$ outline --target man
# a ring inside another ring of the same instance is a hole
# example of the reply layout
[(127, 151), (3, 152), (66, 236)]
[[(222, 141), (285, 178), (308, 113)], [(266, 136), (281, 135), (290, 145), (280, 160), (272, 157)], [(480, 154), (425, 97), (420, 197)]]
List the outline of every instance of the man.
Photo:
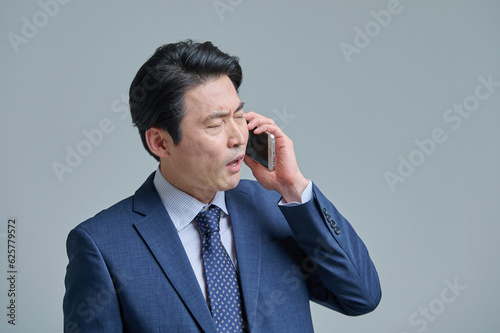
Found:
[[(243, 78), (238, 59), (222, 52), (210, 43), (184, 42), (161, 46), (138, 72), (130, 88), (130, 103), (133, 122), (137, 127), (146, 150), (159, 161), (159, 167), (133, 195), (77, 226), (67, 237), (68, 262), (64, 302), (65, 332), (313, 332), (309, 299), (347, 315), (360, 315), (371, 311), (378, 305), (381, 295), (377, 273), (366, 248), (349, 223), (323, 195), (316, 186), (302, 175), (297, 165), (292, 142), (272, 120), (251, 112), (245, 113), (237, 92)], [(272, 133), (276, 139), (276, 168), (271, 172), (244, 154), (249, 130)], [(257, 181), (240, 180), (240, 170), (243, 162), (250, 167)]]

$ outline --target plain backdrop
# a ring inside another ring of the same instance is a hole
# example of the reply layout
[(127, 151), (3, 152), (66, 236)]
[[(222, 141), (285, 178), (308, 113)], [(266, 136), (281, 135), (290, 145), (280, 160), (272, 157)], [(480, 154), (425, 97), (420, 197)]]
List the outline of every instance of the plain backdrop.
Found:
[[(496, 1), (436, 1), (426, 0), (326, 1), (203, 0), (135, 1), (2, 0), (0, 4), (1, 65), (0, 88), (0, 178), (0, 332), (62, 332), (62, 304), (66, 263), (65, 240), (70, 229), (101, 210), (132, 194), (158, 165), (144, 150), (128, 113), (128, 88), (137, 70), (160, 45), (189, 38), (199, 41), (211, 40), (224, 51), (240, 57), (245, 77), (239, 93), (247, 111), (252, 110), (273, 118), (293, 140), (302, 173), (316, 183), (355, 228), (365, 242), (380, 275), (383, 297), (378, 309), (365, 316), (349, 318), (312, 303), (315, 332), (395, 332), (499, 332), (500, 324), (498, 309), (500, 269), (497, 258), (499, 253), (500, 181), (499, 173), (500, 113), (500, 3)], [(8, 292), (7, 219), (16, 218), (16, 326), (8, 324)], [(253, 178), (247, 167), (242, 177)]]

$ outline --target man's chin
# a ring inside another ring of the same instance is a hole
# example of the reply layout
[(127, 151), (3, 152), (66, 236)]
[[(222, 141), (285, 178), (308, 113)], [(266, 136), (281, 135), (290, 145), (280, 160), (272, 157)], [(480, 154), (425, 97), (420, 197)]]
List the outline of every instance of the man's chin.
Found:
[(223, 190), (220, 191), (225, 191), (230, 190), (234, 188), (239, 184), (240, 180), (240, 173), (238, 173), (231, 175), (231, 176), (227, 181), (225, 185)]

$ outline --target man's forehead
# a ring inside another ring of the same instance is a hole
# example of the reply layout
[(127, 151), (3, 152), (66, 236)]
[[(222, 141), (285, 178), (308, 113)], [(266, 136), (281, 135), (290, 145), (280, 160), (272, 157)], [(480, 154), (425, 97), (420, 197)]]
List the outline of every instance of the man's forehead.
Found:
[(186, 103), (186, 115), (194, 116), (198, 118), (209, 119), (218, 118), (231, 115), (233, 113), (243, 110), (244, 103), (239, 100), (229, 102), (219, 103)]
[(215, 101), (211, 100), (205, 101), (205, 102), (200, 99), (193, 103), (192, 101), (186, 100), (186, 113), (189, 114), (195, 115), (199, 117), (208, 118), (219, 117), (223, 114), (229, 115), (229, 114), (242, 110), (244, 103), (238, 98), (232, 100)]
[(230, 114), (238, 111), (243, 110), (244, 103), (240, 101), (239, 100), (239, 104), (235, 107), (233, 105), (225, 107), (215, 108), (211, 111), (209, 113), (207, 116), (209, 118), (215, 118), (220, 117), (224, 115), (230, 115)]
[(185, 95), (185, 107), (187, 115), (191, 114), (192, 116), (203, 117), (205, 118), (214, 112), (233, 112), (240, 108), (242, 102), (239, 98), (232, 82), (226, 75), (215, 79), (210, 80), (187, 91)]

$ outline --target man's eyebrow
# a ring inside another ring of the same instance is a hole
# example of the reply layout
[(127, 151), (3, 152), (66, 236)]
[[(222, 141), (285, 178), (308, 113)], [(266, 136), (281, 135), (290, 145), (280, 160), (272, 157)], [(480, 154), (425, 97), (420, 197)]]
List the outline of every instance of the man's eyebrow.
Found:
[[(207, 121), (218, 118), (223, 118), (229, 116), (230, 112), (226, 111), (212, 111), (205, 120), (206, 121)], [(239, 106), (233, 111), (235, 112), (239, 111), (243, 109), (244, 103), (242, 102), (240, 102)]]
[(239, 111), (243, 109), (245, 103), (244, 102), (240, 102), (240, 104), (236, 110), (233, 112), (235, 112)]

